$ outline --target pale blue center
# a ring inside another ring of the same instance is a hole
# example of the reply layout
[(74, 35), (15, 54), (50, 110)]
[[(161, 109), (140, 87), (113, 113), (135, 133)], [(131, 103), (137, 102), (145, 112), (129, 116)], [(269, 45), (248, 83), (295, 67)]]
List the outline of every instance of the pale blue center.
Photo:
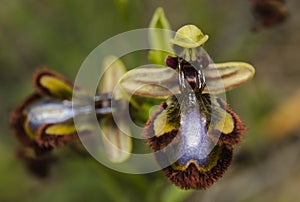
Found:
[(200, 112), (199, 114), (198, 108), (191, 108), (185, 115), (181, 114), (181, 132), (180, 141), (177, 147), (177, 154), (178, 162), (183, 166), (187, 164), (192, 160), (197, 162), (199, 165), (203, 165), (205, 163), (208, 156), (212, 149), (213, 145), (207, 134), (206, 117), (201, 117)]

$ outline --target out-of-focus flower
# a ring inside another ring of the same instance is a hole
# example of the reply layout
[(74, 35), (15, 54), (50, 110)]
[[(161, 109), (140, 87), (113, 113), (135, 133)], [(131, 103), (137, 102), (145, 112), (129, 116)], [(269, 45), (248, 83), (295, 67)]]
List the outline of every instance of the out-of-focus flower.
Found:
[(289, 14), (288, 10), (285, 5), (285, 0), (250, 0), (253, 4), (253, 6), (252, 11), (256, 21), (255, 23), (254, 30), (259, 30), (262, 28), (267, 27), (271, 27), (279, 24), (285, 21)]

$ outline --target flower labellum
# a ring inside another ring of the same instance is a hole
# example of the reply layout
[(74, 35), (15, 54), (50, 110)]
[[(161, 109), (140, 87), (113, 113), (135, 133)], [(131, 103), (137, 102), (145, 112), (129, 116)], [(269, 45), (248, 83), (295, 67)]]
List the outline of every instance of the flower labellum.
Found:
[[(246, 131), (246, 127), (241, 120), (223, 100), (215, 95), (226, 91), (245, 83), (253, 77), (255, 70), (250, 64), (241, 62), (213, 63), (202, 47), (209, 37), (194, 25), (186, 25), (179, 29), (174, 38), (170, 41), (177, 56), (168, 56), (165, 64), (171, 68), (141, 68), (130, 70), (119, 81), (121, 87), (129, 93), (147, 97), (160, 98), (164, 97), (166, 99), (148, 121), (143, 132), (151, 149), (155, 152), (156, 159), (162, 168), (165, 175), (171, 182), (183, 189), (205, 189), (209, 187), (221, 177), (229, 166), (232, 160), (234, 146), (238, 144)], [(171, 91), (165, 90), (166, 85)]]

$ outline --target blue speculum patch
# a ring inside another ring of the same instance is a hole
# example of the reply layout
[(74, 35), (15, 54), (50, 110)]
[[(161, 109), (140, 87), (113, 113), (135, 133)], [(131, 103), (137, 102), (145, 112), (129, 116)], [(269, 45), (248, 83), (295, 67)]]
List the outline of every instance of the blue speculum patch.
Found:
[(208, 157), (214, 145), (208, 136), (207, 129), (207, 121), (205, 117), (199, 113), (199, 109), (198, 104), (188, 109), (186, 113), (181, 114), (180, 126), (181, 124), (180, 130), (181, 132), (180, 139), (177, 150), (178, 163), (184, 166), (188, 164), (192, 160), (198, 164), (199, 166), (203, 166), (205, 164)]
[(74, 114), (72, 108), (72, 106), (70, 102), (55, 101), (53, 100), (43, 99), (40, 101), (35, 103), (31, 106), (28, 109), (28, 120), (29, 128), (33, 131), (39, 127), (44, 124), (55, 123), (59, 123), (64, 122), (72, 118)]

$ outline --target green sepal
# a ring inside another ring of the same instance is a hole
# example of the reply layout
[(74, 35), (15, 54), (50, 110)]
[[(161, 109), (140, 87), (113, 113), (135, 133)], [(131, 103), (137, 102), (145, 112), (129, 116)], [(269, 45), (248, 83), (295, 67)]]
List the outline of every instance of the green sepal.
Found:
[[(149, 32), (149, 38), (150, 46), (152, 50), (150, 52), (149, 50), (148, 58), (152, 63), (164, 65), (165, 63), (165, 58), (173, 52), (172, 49), (170, 42), (169, 42), (172, 36), (170, 31), (163, 31), (166, 30), (171, 30), (170, 24), (168, 20), (165, 15), (163, 8), (160, 7), (156, 9), (154, 14), (149, 25), (149, 28), (156, 28), (154, 29), (150, 29)], [(162, 30), (157, 30), (157, 29), (161, 29)]]

